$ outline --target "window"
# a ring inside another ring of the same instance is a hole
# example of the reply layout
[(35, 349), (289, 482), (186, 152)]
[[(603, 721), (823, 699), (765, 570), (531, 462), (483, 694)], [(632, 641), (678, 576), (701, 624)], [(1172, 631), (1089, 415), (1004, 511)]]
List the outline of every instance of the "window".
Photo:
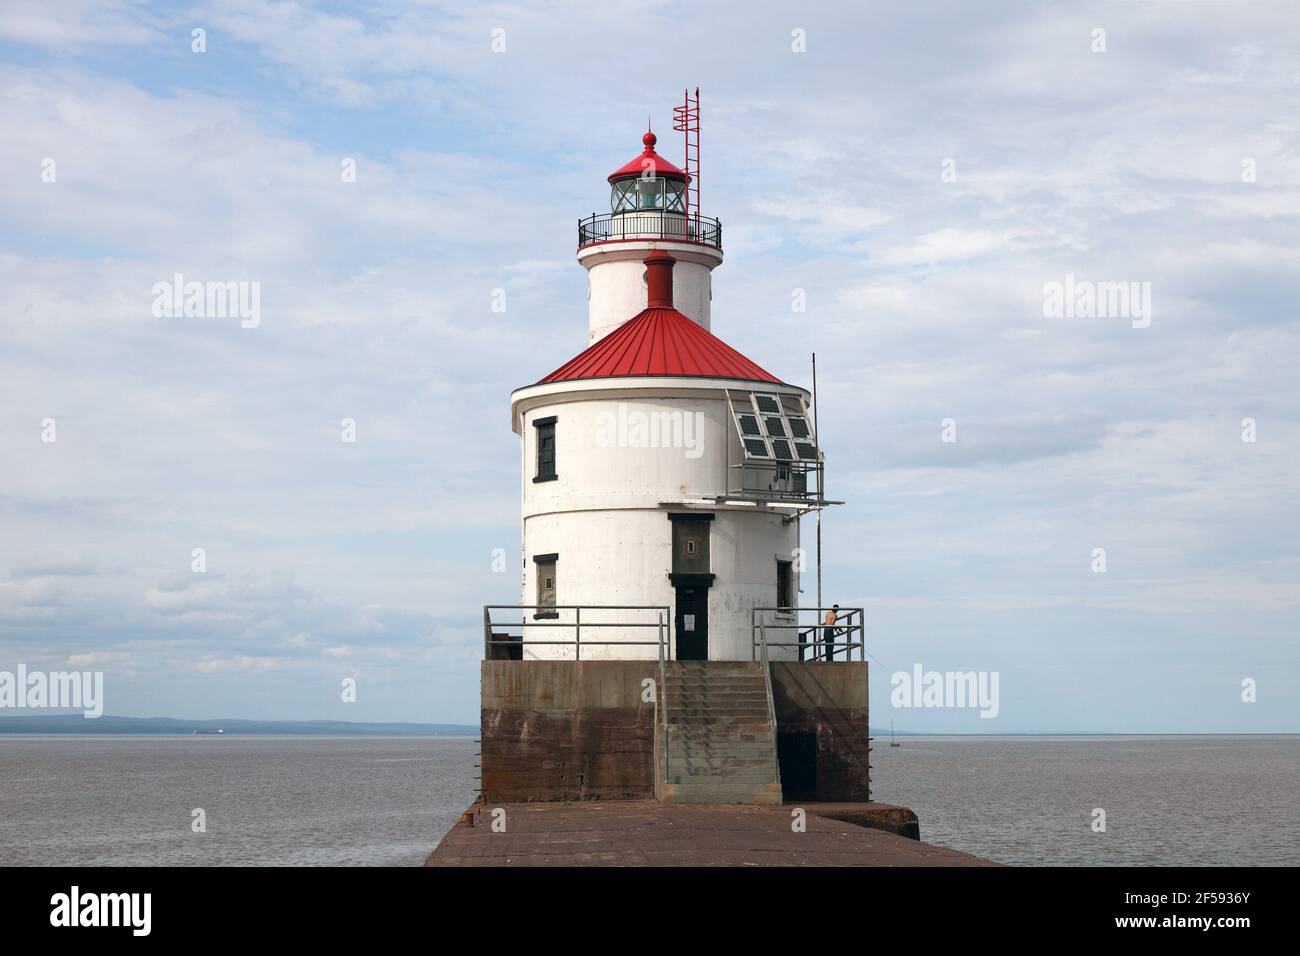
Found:
[(655, 178), (642, 178), (638, 180), (637, 192), (638, 196), (638, 209), (663, 209), (663, 179)]
[(782, 608), (788, 608), (793, 606), (792, 568), (793, 566), (791, 561), (776, 559), (777, 571), (776, 606)]
[(555, 608), (557, 601), (556, 574), (558, 553), (534, 555), (537, 600), (536, 598), (537, 610), (534, 615), (534, 619), (549, 618), (558, 618), (558, 612)]
[(611, 185), (611, 208), (613, 212), (633, 211), (636, 207), (636, 179), (618, 181)]
[(536, 443), (536, 472), (533, 482), (557, 480), (555, 434), (556, 416), (534, 420)]
[(681, 182), (672, 180), (666, 180), (666, 210), (674, 212), (685, 212), (685, 184)]
[(611, 210), (616, 213), (640, 210), (663, 210), (679, 213), (685, 212), (686, 196), (686, 183), (654, 176), (622, 179), (611, 184)]

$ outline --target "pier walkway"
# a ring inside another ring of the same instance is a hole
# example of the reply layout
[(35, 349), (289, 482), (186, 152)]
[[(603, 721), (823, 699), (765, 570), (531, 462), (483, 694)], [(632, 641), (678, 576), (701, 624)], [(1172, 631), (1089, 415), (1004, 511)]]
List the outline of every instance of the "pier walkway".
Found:
[(984, 866), (998, 865), (966, 853), (924, 843), (876, 826), (864, 826), (850, 821), (872, 819), (888, 827), (915, 816), (905, 809), (879, 804), (805, 804), (806, 831), (793, 830), (795, 804), (772, 807), (661, 803), (656, 801), (629, 800), (479, 805), (470, 808), (426, 860), (428, 866)]

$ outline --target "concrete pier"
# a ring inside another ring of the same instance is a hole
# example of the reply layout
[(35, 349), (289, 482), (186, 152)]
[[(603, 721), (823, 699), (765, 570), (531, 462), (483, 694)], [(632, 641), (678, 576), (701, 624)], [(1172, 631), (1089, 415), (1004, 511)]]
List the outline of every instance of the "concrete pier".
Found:
[[(546, 802), (472, 805), (428, 857), (426, 866), (988, 866), (998, 865), (966, 853), (927, 844), (901, 834), (915, 831), (916, 817), (908, 808), (866, 803), (786, 805), (778, 807), (670, 804), (649, 800)], [(796, 808), (805, 811), (803, 832), (794, 828)]]

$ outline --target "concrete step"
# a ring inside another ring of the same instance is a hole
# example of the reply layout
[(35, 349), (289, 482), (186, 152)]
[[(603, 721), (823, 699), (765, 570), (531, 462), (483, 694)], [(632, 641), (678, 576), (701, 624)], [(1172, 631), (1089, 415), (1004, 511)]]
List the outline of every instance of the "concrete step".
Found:
[(668, 763), (670, 769), (676, 766), (700, 769), (709, 767), (721, 770), (734, 770), (745, 767), (765, 767), (770, 772), (773, 762), (772, 754), (752, 753), (743, 755), (694, 753), (670, 757)]
[(705, 735), (681, 733), (670, 734), (670, 752), (686, 752), (733, 753), (747, 755), (752, 751), (771, 750), (772, 738), (768, 735), (756, 734), (735, 735), (722, 739), (716, 734)]
[(759, 698), (767, 700), (765, 687), (709, 688), (694, 689), (688, 688), (676, 688), (669, 686), (666, 691), (665, 698), (671, 702), (675, 700), (719, 699), (736, 698)]
[(730, 755), (709, 755), (696, 754), (688, 756), (670, 757), (668, 764), (670, 774), (676, 767), (696, 771), (712, 770), (737, 772), (745, 768), (759, 768), (770, 774), (773, 764), (772, 754), (753, 754), (740, 757), (734, 757)]
[(673, 702), (670, 698), (666, 703), (668, 714), (700, 712), (704, 713), (734, 711), (739, 712), (768, 714), (767, 700), (763, 699), (722, 700), (700, 699)]
[[(761, 743), (770, 744), (773, 740), (760, 722), (740, 722), (715, 721), (707, 723), (700, 722), (689, 725), (669, 725), (670, 739), (687, 743), (714, 743), (727, 746), (749, 743)], [(725, 735), (725, 739), (719, 739)]]
[(745, 784), (718, 784), (685, 783), (681, 784), (669, 784), (664, 787), (664, 802), (707, 804), (736, 804), (777, 806), (781, 804), (782, 798), (779, 784), (768, 784), (760, 786)]
[(757, 661), (688, 661), (674, 660), (665, 662), (665, 670), (669, 673), (700, 673), (705, 672), (713, 674), (755, 672), (761, 673), (761, 663)]
[(744, 726), (736, 727), (722, 722), (706, 727), (669, 727), (669, 737), (672, 747), (711, 747), (715, 749), (727, 749), (757, 746), (772, 746), (775, 742), (770, 735), (763, 733), (761, 728), (756, 726)]
[(712, 721), (736, 723), (745, 721), (759, 723), (766, 727), (770, 727), (768, 708), (764, 707), (722, 707), (708, 708), (704, 707), (669, 709), (666, 715), (668, 724), (705, 724)]
[(690, 684), (696, 684), (712, 682), (717, 683), (741, 683), (755, 681), (763, 681), (763, 675), (761, 671), (743, 672), (719, 673), (700, 672), (694, 673), (665, 671), (664, 677), (667, 683)]
[(696, 676), (667, 675), (664, 683), (670, 687), (694, 687), (713, 686), (717, 687), (765, 685), (761, 674), (755, 675), (734, 675), (716, 676), (704, 675)]
[(688, 700), (744, 698), (767, 699), (765, 687), (707, 688), (680, 688), (669, 685), (664, 696), (670, 702)]
[(670, 781), (685, 777), (707, 776), (712, 777), (736, 777), (753, 778), (769, 783), (772, 778), (772, 759), (768, 757), (741, 761), (725, 760), (713, 760), (669, 761), (668, 776)]
[(742, 730), (751, 725), (754, 729), (770, 734), (770, 723), (766, 709), (743, 711), (735, 710), (725, 711), (719, 710), (689, 713), (676, 712), (668, 715), (668, 726), (683, 729), (696, 728), (706, 730), (717, 728), (724, 728)]

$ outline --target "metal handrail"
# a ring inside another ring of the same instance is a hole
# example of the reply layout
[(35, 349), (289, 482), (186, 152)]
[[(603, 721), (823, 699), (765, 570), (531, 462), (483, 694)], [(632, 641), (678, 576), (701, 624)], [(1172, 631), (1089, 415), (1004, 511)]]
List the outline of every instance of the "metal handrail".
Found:
[(721, 248), (721, 221), (715, 218), (690, 216), (665, 210), (644, 210), (623, 212), (597, 213), (578, 221), (578, 247), (620, 239), (657, 238), (696, 243)]
[[(864, 608), (837, 608), (837, 621), (832, 626), (821, 623), (825, 612), (832, 608), (784, 607), (753, 608), (751, 615), (751, 660), (757, 656), (760, 639), (764, 648), (777, 647), (789, 647), (804, 650), (812, 648), (814, 661), (824, 659), (832, 663), (836, 659), (830, 655), (843, 650), (845, 661), (854, 659), (853, 651), (858, 650), (858, 659), (865, 661), (866, 656)], [(830, 627), (846, 640), (780, 641), (768, 641), (764, 632), (760, 638), (760, 630), (770, 626), (792, 628), (801, 635), (811, 633), (815, 636), (826, 627)], [(764, 621), (760, 624), (759, 615), (763, 613), (781, 613), (794, 615), (793, 622)], [(801, 625), (797, 619), (800, 613), (816, 612), (819, 622), (809, 626)], [(856, 633), (859, 640), (852, 640)], [(825, 657), (822, 648), (827, 648)]]
[[(771, 460), (748, 458), (729, 466), (729, 472), (726, 478), (728, 495), (753, 495), (760, 498), (780, 501), (817, 502), (822, 500), (822, 477), (824, 470), (824, 463), (799, 460)], [(732, 477), (737, 472), (740, 477), (738, 485), (733, 488)], [(817, 478), (815, 482), (808, 481), (811, 474)]]
[(775, 776), (779, 781), (779, 760), (776, 749), (777, 722), (775, 713), (770, 664), (764, 625), (759, 625), (759, 631), (761, 646), (761, 664), (764, 677), (770, 724), (773, 732), (773, 767)]
[[(668, 783), (668, 751), (669, 735), (667, 711), (666, 674), (666, 657), (667, 643), (666, 639), (660, 644), (659, 657), (659, 685), (656, 692), (656, 702), (657, 716), (661, 718), (662, 731), (660, 748), (663, 768), (656, 797), (662, 799), (662, 787)], [(659, 615), (660, 634), (665, 635), (666, 623), (665, 614), (661, 611)]]
[[(574, 646), (576, 660), (581, 660), (581, 646), (658, 646), (660, 655), (668, 655), (669, 637), (665, 629), (665, 622), (669, 607), (660, 605), (485, 605), (484, 610), (484, 658), (489, 659), (493, 646), (519, 647), (530, 645)], [(657, 628), (656, 640), (593, 639), (589, 636), (584, 642), (581, 631), (585, 628)], [(583, 610), (599, 612), (606, 611), (655, 611), (658, 619), (648, 623), (621, 621), (582, 621), (581, 614)], [(526, 636), (527, 629), (549, 627), (573, 628), (575, 633), (573, 639), (561, 640), (547, 640)], [(493, 610), (534, 611), (533, 620), (524, 620), (525, 614), (517, 621), (493, 621), (491, 615)], [(517, 637), (510, 635), (504, 640), (495, 638), (495, 629), (519, 628), (523, 632)], [(558, 620), (561, 611), (575, 611), (573, 622)], [(538, 620), (537, 613), (543, 613), (548, 616)]]

